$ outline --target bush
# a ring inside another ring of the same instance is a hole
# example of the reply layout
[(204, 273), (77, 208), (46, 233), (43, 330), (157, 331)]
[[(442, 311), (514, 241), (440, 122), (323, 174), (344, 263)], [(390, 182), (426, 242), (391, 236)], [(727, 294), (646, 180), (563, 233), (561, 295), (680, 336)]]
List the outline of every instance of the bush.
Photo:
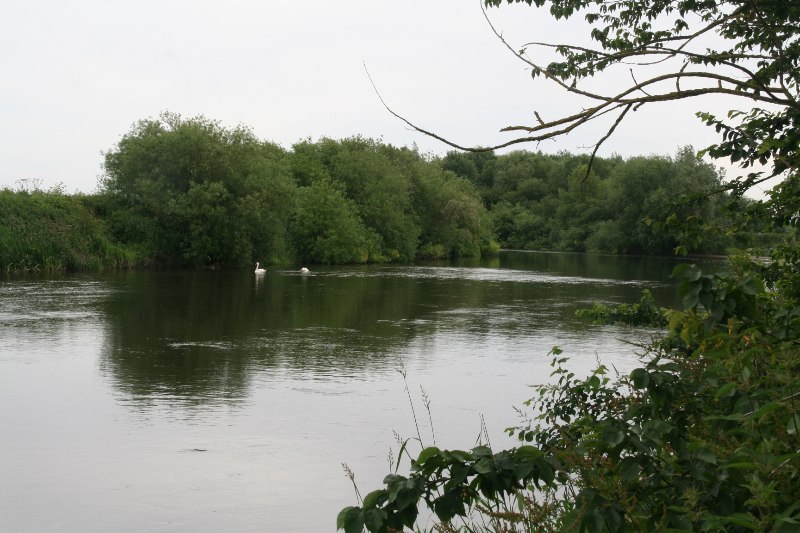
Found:
[(0, 269), (6, 272), (15, 271), (60, 270), (95, 270), (103, 268), (127, 268), (136, 263), (136, 254), (131, 251), (113, 243), (105, 226), (94, 214), (91, 208), (91, 197), (66, 196), (58, 192), (32, 191), (34, 192), (5, 190), (0, 191), (0, 211), (3, 215), (0, 227)]
[(613, 377), (602, 364), (586, 378), (574, 376), (558, 348), (552, 349), (553, 383), (536, 387), (536, 394), (529, 402), (531, 422), (509, 429), (524, 445), (497, 453), (482, 445), (468, 452), (426, 447), (412, 463), (409, 476), (391, 474), (384, 479), (385, 488), (370, 492), (361, 505), (343, 509), (337, 524), (348, 532), (365, 528), (376, 533), (412, 527), (422, 503), (433, 511), (440, 522), (437, 531), (456, 531), (462, 524), (467, 531), (581, 531), (592, 532), (661, 531), (797, 531), (800, 520), (800, 352), (800, 309), (768, 290), (753, 276), (703, 276), (698, 269), (684, 266), (676, 271), (687, 310), (671, 312), (667, 336), (649, 346), (642, 365), (626, 376)]
[(580, 309), (575, 312), (577, 316), (591, 319), (597, 323), (609, 324), (620, 323), (629, 325), (640, 326), (663, 327), (667, 325), (667, 310), (656, 306), (651, 293), (648, 289), (644, 289), (640, 301), (634, 304), (621, 304), (613, 307), (600, 303), (595, 303), (591, 309)]

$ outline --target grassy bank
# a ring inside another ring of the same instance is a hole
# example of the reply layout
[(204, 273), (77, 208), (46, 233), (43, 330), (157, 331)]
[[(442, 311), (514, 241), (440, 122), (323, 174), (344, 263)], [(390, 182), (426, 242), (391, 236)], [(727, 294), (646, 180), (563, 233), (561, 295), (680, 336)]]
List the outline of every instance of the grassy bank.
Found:
[(4, 190), (0, 191), (0, 271), (4, 272), (69, 270), (73, 271), (100, 270), (108, 268), (129, 268), (137, 263), (136, 254), (113, 243), (104, 224), (89, 207), (84, 196), (70, 196), (55, 192), (33, 191), (34, 192)]

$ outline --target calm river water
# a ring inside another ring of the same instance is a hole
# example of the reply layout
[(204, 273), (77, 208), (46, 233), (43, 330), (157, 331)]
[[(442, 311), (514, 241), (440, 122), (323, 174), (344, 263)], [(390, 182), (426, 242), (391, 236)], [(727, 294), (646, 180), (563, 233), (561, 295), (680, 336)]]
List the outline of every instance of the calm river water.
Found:
[[(405, 438), (418, 435), (405, 386), (414, 402), (424, 444), (467, 449), (475, 444), (483, 415), (494, 449), (515, 445), (501, 430), (518, 421), (514, 408), (530, 396), (530, 385), (549, 379), (549, 348), (559, 344), (575, 370), (585, 373), (598, 358), (624, 372), (637, 363), (633, 349), (623, 341), (638, 339), (644, 332), (619, 327), (591, 325), (573, 314), (593, 301), (635, 302), (644, 286), (652, 288), (658, 303), (667, 304), (675, 291), (666, 281), (674, 261), (565, 254), (504, 252), (497, 258), (472, 263), (419, 266), (315, 267), (309, 276), (273, 267), (259, 280), (249, 271), (201, 272), (128, 272), (99, 275), (27, 275), (0, 279), (0, 532), (145, 532), (334, 531), (337, 511), (356, 500), (341, 463), (348, 463), (363, 494), (380, 487), (390, 446), (397, 452), (395, 433)], [(423, 406), (421, 386), (429, 396), (433, 427)], [(405, 366), (406, 382), (398, 370)]]

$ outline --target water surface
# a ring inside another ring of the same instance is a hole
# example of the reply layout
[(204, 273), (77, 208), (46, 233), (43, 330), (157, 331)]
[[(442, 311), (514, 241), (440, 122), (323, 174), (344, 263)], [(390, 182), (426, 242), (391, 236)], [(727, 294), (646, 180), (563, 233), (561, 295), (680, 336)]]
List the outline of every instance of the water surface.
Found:
[[(638, 362), (629, 342), (648, 333), (627, 328), (591, 325), (573, 314), (594, 301), (635, 302), (645, 286), (665, 305), (674, 293), (666, 280), (674, 261), (572, 254), (504, 253), (498, 258), (476, 262), (404, 266), (315, 267), (310, 275), (274, 268), (258, 279), (249, 271), (197, 272), (131, 272), (100, 275), (34, 275), (4, 278), (0, 289), (0, 530), (21, 532), (190, 531), (334, 531), (338, 509), (355, 503), (353, 488), (341, 469), (343, 461), (353, 469), (362, 494), (377, 488), (388, 470), (387, 455), (396, 438), (421, 436), (425, 444), (464, 448), (474, 445), (483, 415), (494, 448), (515, 445), (501, 430), (517, 421), (514, 409), (531, 394), (528, 386), (549, 379), (549, 348), (559, 344), (575, 369), (584, 373), (599, 359), (625, 372)], [(430, 400), (433, 427), (423, 407), (421, 386)], [(415, 402), (416, 426), (405, 387)]]

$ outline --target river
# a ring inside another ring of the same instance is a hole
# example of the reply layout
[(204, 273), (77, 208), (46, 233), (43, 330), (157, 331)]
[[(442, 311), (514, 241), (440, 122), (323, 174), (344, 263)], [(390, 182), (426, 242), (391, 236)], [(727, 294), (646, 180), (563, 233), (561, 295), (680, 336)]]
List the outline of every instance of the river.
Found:
[(637, 364), (635, 349), (625, 342), (640, 339), (648, 332), (624, 327), (594, 325), (575, 317), (575, 310), (595, 302), (637, 302), (643, 287), (651, 288), (659, 304), (671, 303), (675, 289), (667, 282), (674, 260), (568, 254), (503, 252), (499, 257), (477, 261), (401, 266), (313, 267), (309, 275), (272, 266), (262, 278), (249, 271), (125, 272), (86, 275), (32, 274), (0, 278), (0, 532), (209, 532), (334, 531), (338, 510), (357, 501), (341, 463), (347, 463), (362, 494), (375, 490), (388, 470), (389, 448), (397, 456), (397, 438), (421, 438), (426, 446), (469, 448), (475, 444), (483, 421), (494, 449), (515, 445), (502, 429), (519, 422), (514, 409), (532, 394), (529, 386), (549, 379), (549, 348), (560, 345), (576, 372), (587, 372), (598, 359), (624, 373)]

